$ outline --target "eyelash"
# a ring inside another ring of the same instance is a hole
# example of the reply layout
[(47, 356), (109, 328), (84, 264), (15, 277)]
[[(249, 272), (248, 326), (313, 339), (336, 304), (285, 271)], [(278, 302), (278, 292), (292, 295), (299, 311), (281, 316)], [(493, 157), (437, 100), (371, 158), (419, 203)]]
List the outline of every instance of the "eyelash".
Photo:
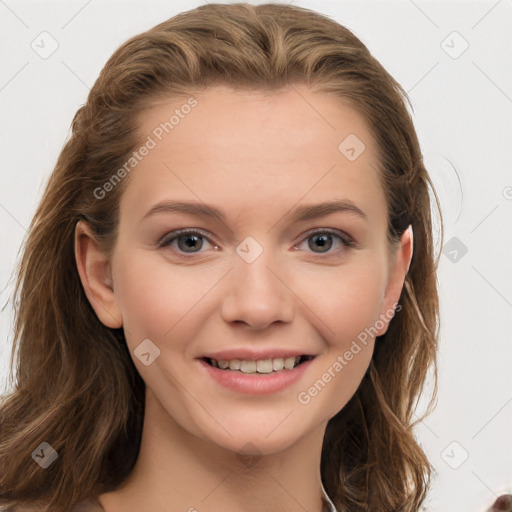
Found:
[[(215, 245), (210, 239), (206, 233), (199, 229), (194, 229), (186, 228), (173, 231), (163, 236), (158, 243), (158, 247), (163, 248), (171, 245), (171, 243), (184, 235), (199, 235), (210, 243)], [(317, 234), (327, 234), (338, 238), (341, 242), (345, 249), (350, 249), (356, 246), (356, 243), (349, 237), (336, 230), (326, 228), (324, 229), (318, 228), (307, 232), (306, 232), (301, 240), (297, 245), (299, 245), (313, 236)], [(314, 255), (323, 258), (335, 257), (339, 251), (329, 251), (325, 253), (311, 253)], [(192, 253), (175, 252), (181, 257), (188, 258), (201, 254), (200, 252)]]

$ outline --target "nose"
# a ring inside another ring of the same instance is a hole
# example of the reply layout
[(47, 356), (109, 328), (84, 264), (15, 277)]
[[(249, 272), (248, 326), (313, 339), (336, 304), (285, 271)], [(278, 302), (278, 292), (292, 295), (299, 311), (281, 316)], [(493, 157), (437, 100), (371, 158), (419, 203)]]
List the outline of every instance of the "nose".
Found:
[(294, 315), (294, 293), (287, 285), (286, 275), (275, 263), (270, 256), (271, 251), (264, 250), (255, 260), (250, 263), (236, 253), (234, 259), (234, 268), (228, 273), (224, 287), (221, 311), (224, 321), (232, 323), (243, 323), (255, 329), (261, 330), (276, 322), (290, 323)]

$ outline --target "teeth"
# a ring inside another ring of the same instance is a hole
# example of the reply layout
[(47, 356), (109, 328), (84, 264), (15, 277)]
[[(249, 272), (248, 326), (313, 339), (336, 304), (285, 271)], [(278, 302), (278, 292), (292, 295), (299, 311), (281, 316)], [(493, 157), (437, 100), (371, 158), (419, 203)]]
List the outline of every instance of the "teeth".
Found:
[(295, 356), (297, 357), (280, 358), (257, 360), (242, 360), (234, 359), (229, 361), (227, 360), (218, 360), (210, 359), (212, 366), (217, 367), (221, 369), (238, 370), (244, 373), (249, 374), (259, 373), (264, 374), (272, 373), (274, 371), (280, 371), (284, 369), (291, 370), (299, 363), (301, 356)]
[(236, 360), (232, 360), (229, 362), (229, 366), (230, 370), (238, 370), (241, 368), (241, 364), (240, 360), (234, 359)]
[(276, 358), (275, 360), (274, 358), (272, 362), (273, 366), (273, 370), (276, 371), (282, 370), (284, 367), (284, 359), (282, 358)]
[(256, 369), (258, 373), (271, 373), (273, 370), (272, 360), (271, 359), (267, 359), (265, 360), (258, 360), (256, 364)]
[(240, 371), (244, 373), (255, 373), (257, 370), (257, 362), (253, 360), (242, 360), (240, 363)]

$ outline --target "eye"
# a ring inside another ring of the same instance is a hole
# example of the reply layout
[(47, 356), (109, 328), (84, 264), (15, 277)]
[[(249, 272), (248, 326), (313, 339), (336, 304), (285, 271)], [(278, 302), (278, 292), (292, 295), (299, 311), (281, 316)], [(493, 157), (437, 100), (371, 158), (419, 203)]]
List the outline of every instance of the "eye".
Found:
[[(319, 255), (328, 253), (328, 256), (334, 256), (337, 251), (329, 251), (335, 244), (333, 238), (337, 239), (341, 245), (341, 250), (353, 247), (356, 245), (354, 241), (344, 234), (335, 230), (327, 229), (317, 229), (307, 233), (307, 237), (300, 243), (302, 244), (308, 241), (308, 246), (314, 253)], [(319, 249), (318, 253), (315, 249)]]
[[(327, 254), (327, 257), (332, 256), (344, 248), (350, 248), (356, 246), (355, 242), (346, 235), (336, 230), (326, 229), (317, 229), (306, 233), (307, 237), (300, 243), (302, 244), (308, 241), (308, 247), (317, 255)], [(173, 251), (180, 255), (187, 254), (201, 254), (205, 239), (210, 246), (212, 243), (206, 234), (200, 230), (192, 230), (188, 228), (173, 231), (165, 235), (158, 243), (158, 247), (171, 247)], [(338, 245), (342, 247), (337, 251), (330, 251), (334, 245), (333, 239), (338, 239)], [(218, 245), (213, 245), (214, 250), (218, 250)]]
[[(158, 243), (158, 247), (164, 247), (171, 246), (176, 253), (193, 254), (199, 253), (203, 245), (204, 240), (206, 240), (210, 243), (209, 238), (200, 230), (180, 229), (166, 234)], [(177, 248), (173, 244), (177, 241)], [(217, 249), (217, 246), (213, 247)]]

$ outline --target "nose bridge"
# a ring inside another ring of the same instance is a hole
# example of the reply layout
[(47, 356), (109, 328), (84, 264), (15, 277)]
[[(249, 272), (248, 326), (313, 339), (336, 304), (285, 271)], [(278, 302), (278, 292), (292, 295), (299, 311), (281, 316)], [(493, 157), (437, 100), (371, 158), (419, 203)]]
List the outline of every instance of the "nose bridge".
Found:
[(233, 269), (230, 274), (228, 287), (223, 299), (222, 312), (226, 321), (241, 321), (255, 327), (262, 328), (276, 321), (289, 322), (293, 316), (293, 295), (283, 282), (285, 277), (280, 277), (273, 250), (266, 247), (252, 236), (248, 236), (237, 246), (234, 260)]

